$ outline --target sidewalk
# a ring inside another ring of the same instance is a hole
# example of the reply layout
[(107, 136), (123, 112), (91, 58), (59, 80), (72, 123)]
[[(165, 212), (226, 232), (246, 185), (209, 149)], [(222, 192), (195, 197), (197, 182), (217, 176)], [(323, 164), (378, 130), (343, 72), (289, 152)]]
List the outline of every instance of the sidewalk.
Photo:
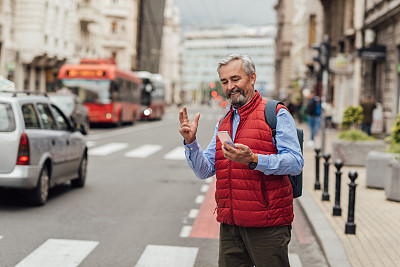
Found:
[[(329, 189), (330, 201), (322, 201), (324, 174), (324, 159), (320, 158), (320, 176), (321, 190), (314, 190), (315, 176), (315, 154), (314, 147), (306, 147), (310, 136), (308, 127), (305, 123), (296, 125), (303, 129), (305, 134), (304, 153), (305, 165), (303, 171), (303, 195), (298, 200), (312, 225), (330, 266), (334, 267), (351, 266), (355, 267), (378, 266), (400, 266), (400, 202), (393, 202), (386, 199), (384, 190), (366, 188), (366, 174), (365, 167), (344, 166), (340, 169), (342, 173), (341, 182), (341, 200), (342, 216), (332, 216), (332, 211), (335, 199), (335, 174), (336, 170), (331, 157), (329, 169)], [(358, 175), (356, 181), (355, 213), (356, 235), (344, 234), (348, 214), (349, 182), (348, 174), (351, 169), (357, 171)], [(332, 143), (337, 137), (337, 132), (329, 129), (326, 133), (326, 143), (325, 152), (332, 154)], [(314, 146), (320, 146), (322, 132), (320, 130)]]

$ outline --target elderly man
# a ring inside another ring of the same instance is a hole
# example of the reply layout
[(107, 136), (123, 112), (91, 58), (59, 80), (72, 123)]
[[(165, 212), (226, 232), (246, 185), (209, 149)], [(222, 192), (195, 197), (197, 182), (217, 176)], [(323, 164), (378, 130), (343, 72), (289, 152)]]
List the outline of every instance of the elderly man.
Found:
[[(197, 142), (196, 136), (200, 114), (196, 114), (193, 121), (189, 121), (186, 106), (179, 113), (180, 126), (179, 131), (184, 139), (187, 162), (197, 176), (202, 179), (212, 176), (216, 173), (216, 188), (215, 197), (217, 204), (217, 220), (220, 224), (219, 255), (219, 267), (252, 266), (289, 266), (288, 255), (288, 247), (291, 237), (291, 224), (293, 220), (293, 199), (291, 183), (287, 175), (296, 175), (300, 173), (304, 163), (296, 132), (296, 128), (293, 118), (284, 106), (278, 105), (277, 110), (276, 143), (274, 143), (271, 130), (265, 120), (264, 111), (266, 102), (254, 88), (256, 80), (255, 66), (251, 58), (244, 55), (232, 55), (220, 61), (217, 69), (224, 93), (231, 104), (229, 113), (217, 123), (214, 136), (204, 153)], [(217, 131), (228, 131), (234, 142), (234, 146), (220, 140), (217, 135)]]

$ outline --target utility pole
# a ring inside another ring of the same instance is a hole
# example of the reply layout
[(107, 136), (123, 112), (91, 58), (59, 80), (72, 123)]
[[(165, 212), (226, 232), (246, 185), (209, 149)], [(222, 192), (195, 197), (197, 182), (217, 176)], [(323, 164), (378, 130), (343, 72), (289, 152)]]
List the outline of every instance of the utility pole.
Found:
[(318, 56), (312, 59), (318, 63), (320, 68), (320, 72), (322, 72), (322, 82), (321, 105), (322, 105), (321, 112), (321, 130), (322, 134), (321, 143), (321, 153), (324, 154), (325, 152), (325, 147), (326, 123), (325, 119), (326, 115), (324, 109), (325, 105), (326, 106), (328, 90), (329, 70), (330, 47), (329, 40), (329, 36), (324, 34), (324, 41), (319, 45), (314, 45), (313, 48), (318, 51)]

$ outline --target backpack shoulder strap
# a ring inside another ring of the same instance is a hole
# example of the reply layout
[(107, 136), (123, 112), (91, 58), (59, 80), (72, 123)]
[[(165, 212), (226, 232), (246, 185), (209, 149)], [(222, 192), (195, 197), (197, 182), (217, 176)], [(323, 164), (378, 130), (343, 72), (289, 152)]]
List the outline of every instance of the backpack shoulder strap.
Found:
[(221, 124), (228, 114), (229, 114), (230, 110), (229, 110), (220, 121), (218, 125), (218, 130)]
[(282, 102), (275, 100), (268, 100), (265, 107), (265, 119), (272, 131), (272, 135), (275, 140), (276, 130), (276, 126), (277, 120), (276, 115), (277, 117), (276, 110), (278, 104), (283, 104)]

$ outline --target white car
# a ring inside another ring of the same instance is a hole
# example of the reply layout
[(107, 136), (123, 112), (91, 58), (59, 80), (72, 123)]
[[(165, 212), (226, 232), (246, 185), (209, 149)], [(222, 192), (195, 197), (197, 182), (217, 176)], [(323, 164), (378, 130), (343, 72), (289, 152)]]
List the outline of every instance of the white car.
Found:
[(58, 184), (70, 181), (73, 187), (83, 187), (86, 179), (87, 165), (87, 147), (83, 135), (63, 113), (58, 107), (51, 103), (50, 99), (46, 96), (27, 91), (22, 92), (14, 91), (0, 91), (0, 187), (26, 189), (31, 203), (35, 205), (44, 205), (48, 199), (49, 189)]

